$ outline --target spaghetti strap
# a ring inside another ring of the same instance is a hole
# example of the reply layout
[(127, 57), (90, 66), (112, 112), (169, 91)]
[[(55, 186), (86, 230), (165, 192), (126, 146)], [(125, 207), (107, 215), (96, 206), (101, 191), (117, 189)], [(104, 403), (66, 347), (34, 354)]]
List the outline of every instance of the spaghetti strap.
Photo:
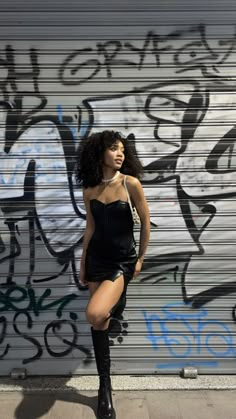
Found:
[(123, 181), (125, 190), (126, 190), (128, 201), (129, 204), (131, 209), (132, 209), (132, 206), (130, 197), (127, 186), (126, 182), (126, 178), (127, 178), (125, 174)]
[(135, 224), (140, 224), (140, 218), (138, 213), (135, 207), (135, 206), (132, 205), (130, 197), (126, 183), (126, 175), (124, 178), (124, 185), (127, 195), (128, 199), (128, 203), (130, 208), (131, 213), (133, 222)]

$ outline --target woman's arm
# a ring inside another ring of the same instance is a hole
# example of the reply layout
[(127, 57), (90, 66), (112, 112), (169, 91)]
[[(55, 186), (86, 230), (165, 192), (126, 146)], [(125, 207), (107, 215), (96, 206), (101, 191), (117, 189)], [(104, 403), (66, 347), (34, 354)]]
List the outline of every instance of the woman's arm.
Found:
[(144, 258), (145, 253), (147, 248), (150, 236), (150, 217), (148, 205), (144, 194), (142, 186), (139, 180), (136, 178), (128, 176), (127, 179), (127, 185), (129, 189), (131, 200), (136, 208), (140, 218), (141, 223), (140, 236), (139, 245), (138, 260), (134, 277), (138, 274), (141, 269)]
[(83, 197), (86, 209), (86, 226), (84, 235), (83, 240), (83, 247), (81, 260), (80, 271), (80, 280), (85, 283), (86, 283), (85, 272), (85, 261), (88, 244), (93, 234), (95, 226), (93, 217), (91, 213), (89, 200), (90, 194), (88, 189), (83, 189)]

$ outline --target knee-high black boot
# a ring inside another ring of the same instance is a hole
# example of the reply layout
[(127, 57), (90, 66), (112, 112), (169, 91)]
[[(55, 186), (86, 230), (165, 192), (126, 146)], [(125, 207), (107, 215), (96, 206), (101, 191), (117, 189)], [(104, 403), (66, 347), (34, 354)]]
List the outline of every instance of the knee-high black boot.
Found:
[(96, 362), (100, 383), (98, 394), (98, 400), (97, 415), (98, 419), (114, 419), (116, 417), (112, 402), (111, 388), (110, 369), (110, 354), (109, 341), (108, 330), (95, 330), (91, 327), (91, 331), (93, 343)]

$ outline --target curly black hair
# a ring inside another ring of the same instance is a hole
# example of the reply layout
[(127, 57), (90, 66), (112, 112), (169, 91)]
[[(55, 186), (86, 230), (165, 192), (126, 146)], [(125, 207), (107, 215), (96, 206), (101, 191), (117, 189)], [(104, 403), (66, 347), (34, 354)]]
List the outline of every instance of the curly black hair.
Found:
[(125, 139), (120, 132), (116, 132), (112, 130), (106, 130), (104, 131), (94, 133), (87, 137), (81, 140), (77, 152), (75, 170), (75, 177), (78, 185), (85, 187), (93, 187), (99, 184), (103, 176), (102, 167), (104, 151), (118, 141), (121, 141), (124, 147), (124, 151), (125, 159), (120, 170), (121, 173), (133, 176), (140, 179), (143, 169), (140, 161), (137, 156), (134, 139), (136, 139), (132, 133)]

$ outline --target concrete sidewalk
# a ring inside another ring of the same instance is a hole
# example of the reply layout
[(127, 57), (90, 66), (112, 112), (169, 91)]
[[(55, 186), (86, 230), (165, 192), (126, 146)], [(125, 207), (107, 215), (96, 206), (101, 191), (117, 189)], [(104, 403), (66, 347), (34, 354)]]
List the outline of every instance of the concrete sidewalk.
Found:
[[(236, 419), (236, 390), (192, 390), (152, 391), (148, 391), (117, 391), (113, 392), (113, 397), (116, 414), (116, 419)], [(38, 418), (51, 419), (96, 419), (95, 415), (97, 399), (97, 393), (93, 391), (69, 392), (62, 392), (58, 391), (49, 393), (43, 392), (32, 393), (16, 392), (8, 392), (0, 393), (0, 415), (1, 419), (34, 419)]]
[[(113, 392), (113, 397), (117, 415), (117, 419), (236, 419), (236, 376), (200, 376), (196, 379), (184, 379), (179, 377), (163, 376), (144, 376), (140, 377), (124, 376), (112, 376)], [(81, 376), (79, 377), (31, 377), (24, 380), (12, 380), (8, 378), (0, 378), (0, 419), (35, 419), (39, 418), (50, 419), (96, 419), (97, 390), (98, 380), (96, 376)]]
[[(114, 391), (127, 390), (143, 391), (150, 390), (236, 390), (236, 375), (200, 375), (195, 379), (184, 379), (179, 376), (170, 376), (145, 375), (141, 376), (117, 375), (112, 375), (112, 387)], [(38, 376), (15, 380), (7, 377), (0, 377), (0, 392), (20, 391), (21, 392), (62, 392), (93, 391), (98, 389), (98, 376), (75, 376), (71, 377), (65, 376)]]

